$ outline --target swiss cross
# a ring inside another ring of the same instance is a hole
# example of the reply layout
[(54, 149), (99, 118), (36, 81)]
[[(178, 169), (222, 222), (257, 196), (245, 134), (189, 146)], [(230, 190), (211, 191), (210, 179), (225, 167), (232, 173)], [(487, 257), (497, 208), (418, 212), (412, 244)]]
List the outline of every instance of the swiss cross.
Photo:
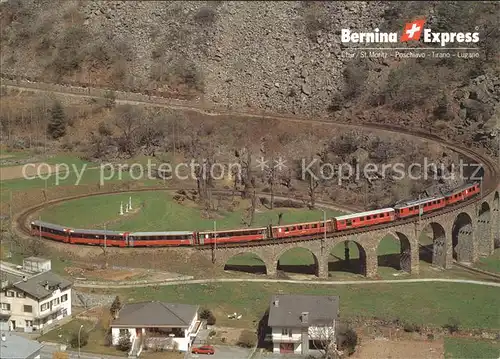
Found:
[(419, 40), (423, 27), (425, 23), (425, 19), (421, 19), (423, 20), (416, 20), (412, 22), (405, 24), (405, 25), (401, 39), (401, 42), (405, 42), (411, 40)]

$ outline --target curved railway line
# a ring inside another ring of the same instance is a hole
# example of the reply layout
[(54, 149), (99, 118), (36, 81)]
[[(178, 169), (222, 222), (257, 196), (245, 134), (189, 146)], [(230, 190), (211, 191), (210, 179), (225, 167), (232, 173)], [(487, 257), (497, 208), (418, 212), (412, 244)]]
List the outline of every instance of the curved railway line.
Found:
[[(500, 172), (493, 160), (485, 155), (471, 149), (447, 141), (431, 133), (404, 128), (394, 125), (369, 123), (353, 124), (346, 122), (336, 122), (324, 120), (314, 120), (297, 117), (289, 117), (278, 115), (259, 114), (230, 111), (208, 111), (200, 106), (178, 104), (179, 101), (169, 103), (166, 99), (160, 98), (145, 100), (135, 100), (121, 99), (117, 96), (116, 103), (142, 104), (181, 110), (193, 111), (213, 117), (222, 116), (239, 116), (251, 119), (266, 119), (313, 124), (319, 124), (364, 130), (369, 129), (397, 134), (402, 134), (437, 143), (481, 165), (483, 169), (483, 180), (481, 192), (481, 198), (476, 197), (471, 199), (421, 216), (426, 219), (439, 216), (477, 202), (497, 189), (500, 181)], [(163, 187), (158, 188), (153, 187), (132, 190), (104, 192), (92, 194), (87, 194), (58, 199), (29, 208), (18, 215), (15, 221), (19, 229), (25, 234), (29, 235), (30, 231), (27, 225), (28, 220), (31, 215), (45, 206), (59, 203), (65, 201), (99, 195), (133, 192), (164, 190), (172, 191), (176, 188), (167, 189)], [(385, 224), (339, 232), (329, 233), (330, 237), (345, 236), (384, 228), (388, 228), (402, 224), (416, 222), (418, 218), (410, 218)], [(93, 98), (100, 97), (71, 92), (71, 88), (68, 88), (68, 92), (50, 90), (37, 88), (35, 84), (26, 86), (7, 84), (2, 84), (2, 86), (37, 92), (51, 92), (78, 97)], [(247, 247), (273, 244), (272, 240), (264, 240), (257, 243), (237, 243), (218, 245), (220, 247)], [(284, 243), (301, 242), (318, 238), (314, 236), (305, 236), (303, 237), (283, 239), (279, 241)], [(455, 264), (465, 269), (499, 278), (497, 274), (475, 269), (455, 262)], [(213, 249), (211, 245), (197, 247), (201, 250)], [(326, 207), (331, 204), (316, 202), (321, 206)], [(232, 191), (213, 191), (217, 193), (222, 193), (226, 194)]]

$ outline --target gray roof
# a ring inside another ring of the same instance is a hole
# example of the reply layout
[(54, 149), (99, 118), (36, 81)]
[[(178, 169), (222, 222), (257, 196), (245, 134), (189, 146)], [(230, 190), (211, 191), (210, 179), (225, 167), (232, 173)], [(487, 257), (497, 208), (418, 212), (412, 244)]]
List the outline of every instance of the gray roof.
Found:
[(6, 285), (12, 285), (10, 284), (20, 281), (18, 280), (22, 280), (22, 275), (18, 275), (16, 274), (10, 273), (4, 270), (1, 270), (0, 273), (0, 281), (2, 284), (2, 290), (4, 286), (4, 282), (5, 282), (9, 283)]
[(63, 290), (72, 285), (72, 282), (50, 271), (48, 271), (33, 276), (24, 281), (23, 280), (13, 283), (13, 287), (22, 291), (37, 299), (42, 299), (46, 297), (51, 295), (54, 290), (49, 288), (49, 290), (45, 289), (45, 284), (47, 284), (51, 287), (58, 287)]
[[(333, 320), (338, 318), (339, 304), (339, 296), (323, 296), (301, 295), (277, 295), (271, 298), (268, 325), (271, 327), (278, 327), (297, 328), (305, 326), (326, 325), (331, 324)], [(303, 312), (308, 312), (308, 318), (307, 324), (303, 324), (301, 320), (301, 316)]]
[(189, 327), (200, 306), (181, 304), (176, 304), (153, 301), (151, 302), (144, 302), (125, 304), (119, 312), (119, 317), (112, 322), (111, 327), (117, 327)]
[(49, 259), (38, 257), (29, 257), (27, 258), (26, 258), (22, 261), (30, 261), (34, 262), (43, 263), (50, 261)]
[(21, 359), (28, 358), (41, 349), (44, 346), (35, 341), (27, 339), (19, 335), (12, 332), (2, 332), (2, 336), (5, 335), (5, 341), (0, 341), (0, 359)]

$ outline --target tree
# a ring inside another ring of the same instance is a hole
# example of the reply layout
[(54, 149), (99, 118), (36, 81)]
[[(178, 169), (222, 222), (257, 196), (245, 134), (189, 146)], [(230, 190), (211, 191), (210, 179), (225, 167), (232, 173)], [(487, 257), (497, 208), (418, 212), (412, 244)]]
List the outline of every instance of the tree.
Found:
[(115, 107), (116, 103), (116, 96), (114, 91), (109, 90), (104, 94), (105, 102), (105, 107), (107, 108), (111, 108)]
[(356, 347), (358, 343), (358, 336), (355, 330), (351, 328), (351, 327), (347, 325), (343, 325), (338, 329), (337, 342), (337, 347), (339, 350), (346, 351), (348, 355), (352, 355), (355, 351)]
[(53, 139), (57, 139), (64, 136), (66, 133), (67, 120), (61, 103), (56, 101), (53, 106), (50, 112), (51, 116), (48, 125), (47, 129), (48, 133)]
[(118, 140), (119, 149), (131, 157), (136, 153), (138, 143), (138, 139), (136, 135), (142, 124), (143, 114), (141, 109), (130, 105), (124, 105), (122, 106), (118, 106), (115, 117), (115, 125), (121, 130), (121, 134)]
[(208, 309), (203, 309), (200, 313), (200, 318), (206, 320), (208, 325), (215, 325), (216, 321), (216, 319), (213, 313)]
[(120, 310), (122, 305), (120, 300), (119, 296), (116, 296), (110, 307), (110, 313), (113, 318), (116, 319), (116, 315), (119, 310)]
[(117, 348), (122, 351), (128, 351), (131, 349), (132, 345), (132, 343), (130, 339), (130, 332), (127, 331), (127, 333), (123, 335), (121, 335), (118, 341)]
[(70, 342), (71, 347), (76, 348), (81, 347), (79, 348), (86, 346), (88, 343), (89, 338), (89, 334), (84, 329), (80, 330), (82, 331), (78, 330), (72, 333), (71, 337)]
[(335, 332), (335, 321), (322, 325), (318, 325), (310, 329), (311, 333), (310, 334), (314, 339), (312, 343), (313, 348), (317, 350), (321, 353), (321, 358), (328, 359), (335, 359), (340, 357), (340, 354), (337, 348), (337, 340)]

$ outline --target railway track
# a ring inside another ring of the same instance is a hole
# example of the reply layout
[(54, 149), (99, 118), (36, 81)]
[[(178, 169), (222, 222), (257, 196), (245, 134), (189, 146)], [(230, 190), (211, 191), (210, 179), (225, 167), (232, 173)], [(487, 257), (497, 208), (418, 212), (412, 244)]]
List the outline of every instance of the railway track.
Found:
[[(212, 117), (223, 116), (239, 116), (251, 119), (271, 119), (298, 123), (321, 124), (366, 130), (369, 129), (397, 134), (402, 134), (436, 142), (451, 150), (461, 154), (470, 160), (482, 166), (484, 170), (481, 197), (487, 196), (496, 189), (500, 181), (499, 170), (493, 160), (479, 152), (447, 141), (434, 134), (393, 125), (371, 123), (367, 122), (359, 125), (346, 122), (336, 122), (324, 120), (315, 120), (298, 117), (292, 117), (280, 115), (259, 114), (231, 111), (213, 110), (206, 110), (201, 106), (178, 101), (174, 102), (164, 98), (156, 98), (145, 100), (137, 100), (121, 99), (117, 96), (117, 103), (143, 104), (182, 110), (195, 111)], [(104, 192), (96, 194), (88, 194), (59, 199), (29, 208), (16, 217), (15, 221), (19, 230), (25, 234), (29, 235), (29, 230), (26, 225), (30, 215), (47, 205), (54, 204), (73, 199), (83, 198), (95, 195), (100, 195), (129, 192), (136, 192), (156, 190), (179, 190), (174, 188), (169, 189), (161, 188), (138, 189), (134, 190)], [(413, 218), (376, 226), (329, 234), (335, 237), (363, 233), (368, 231), (394, 227), (403, 224), (415, 222), (419, 219)], [(37, 87), (36, 83), (20, 85), (6, 83), (1, 85), (3, 86), (31, 91), (46, 92), (52, 92), (87, 98), (90, 97), (95, 98), (99, 96), (76, 93), (69, 88), (67, 92), (61, 91), (51, 91), (45, 88)], [(481, 199), (476, 197), (467, 201), (421, 216), (426, 219), (438, 216), (472, 204)], [(277, 243), (270, 240), (255, 243), (233, 244), (218, 245), (219, 247), (226, 246), (249, 247), (259, 245), (271, 245)], [(284, 240), (280, 240), (280, 243), (300, 242), (316, 239), (316, 237), (307, 236), (305, 237), (291, 238)], [(199, 247), (200, 250), (212, 249), (212, 245)], [(220, 191), (216, 193), (228, 193), (228, 191)], [(470, 271), (470, 267), (465, 266)]]

